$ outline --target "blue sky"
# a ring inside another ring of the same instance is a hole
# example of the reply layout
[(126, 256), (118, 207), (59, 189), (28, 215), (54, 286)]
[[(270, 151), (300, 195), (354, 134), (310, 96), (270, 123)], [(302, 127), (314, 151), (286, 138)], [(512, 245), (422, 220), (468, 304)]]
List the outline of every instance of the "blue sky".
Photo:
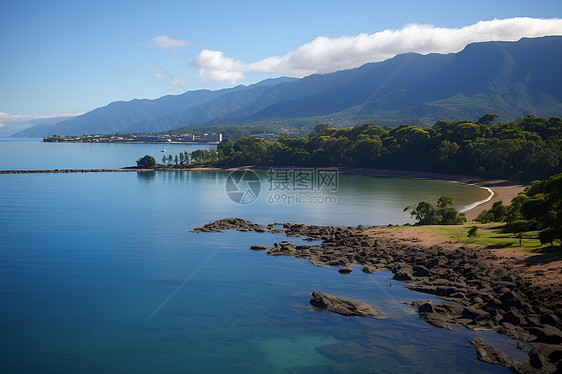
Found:
[[(250, 84), (266, 78), (285, 75), (302, 76), (315, 72), (322, 73), (359, 66), (366, 62), (388, 58), (395, 54), (410, 50), (422, 53), (455, 51), (474, 38), (511, 39), (531, 32), (562, 34), (560, 23), (542, 24), (541, 20), (562, 18), (562, 1), (433, 1), (256, 1), (91, 1), (25, 1), (2, 1), (0, 5), (0, 111), (4, 119), (22, 114), (69, 113), (88, 111), (116, 100), (130, 100), (134, 98), (155, 98), (168, 94), (180, 94), (184, 90), (173, 82), (155, 61), (161, 65), (187, 90), (228, 87), (238, 84)], [(478, 24), (479, 21), (508, 20), (517, 17), (532, 17), (529, 22), (515, 21)]]

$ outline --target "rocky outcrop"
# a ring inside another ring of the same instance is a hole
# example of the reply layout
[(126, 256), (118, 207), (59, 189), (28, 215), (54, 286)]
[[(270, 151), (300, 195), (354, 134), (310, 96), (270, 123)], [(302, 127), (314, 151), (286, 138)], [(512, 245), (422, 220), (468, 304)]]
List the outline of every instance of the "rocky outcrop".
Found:
[(470, 341), (472, 345), (476, 347), (477, 354), (477, 358), (481, 361), (510, 368), (513, 371), (517, 373), (531, 373), (534, 371), (532, 366), (529, 363), (511, 359), (491, 344), (486, 342), (479, 337), (475, 337)]
[(228, 218), (219, 220), (206, 224), (202, 227), (196, 228), (191, 231), (196, 233), (209, 232), (222, 232), (225, 230), (229, 230), (231, 229), (241, 231), (270, 232), (282, 233), (282, 230), (272, 230), (272, 228), (267, 228), (263, 226), (244, 219), (238, 218)]
[(357, 300), (349, 300), (324, 293), (316, 291), (312, 293), (313, 298), (310, 300), (310, 304), (317, 308), (324, 309), (343, 315), (350, 316), (370, 316), (376, 318), (383, 318), (383, 315), (365, 303)]
[(255, 251), (261, 251), (268, 250), (272, 248), (272, 246), (257, 244), (253, 245), (249, 248)]
[[(444, 304), (414, 303), (420, 317), (435, 326), (446, 328), (461, 326), (474, 330), (494, 330), (520, 341), (529, 343), (538, 350), (528, 357), (536, 366), (543, 362), (541, 372), (558, 365), (562, 370), (562, 325), (560, 319), (562, 315), (562, 289), (558, 283), (547, 287), (541, 287), (526, 281), (512, 271), (514, 260), (498, 261), (498, 257), (486, 250), (454, 245), (437, 245), (426, 247), (414, 240), (407, 242), (374, 235), (363, 226), (353, 227), (317, 226), (299, 224), (279, 223), (271, 224), (266, 227), (241, 219), (227, 219), (214, 222), (193, 231), (200, 232), (230, 229), (283, 233), (290, 237), (304, 237), (309, 240), (321, 241), (321, 244), (307, 245), (297, 245), (287, 241), (274, 244), (267, 254), (273, 256), (290, 256), (298, 258), (306, 258), (315, 265), (344, 267), (361, 266), (366, 273), (387, 269), (394, 273), (394, 279), (408, 282), (407, 287), (413, 290), (438, 296), (449, 303)], [(546, 354), (536, 347), (552, 347)]]

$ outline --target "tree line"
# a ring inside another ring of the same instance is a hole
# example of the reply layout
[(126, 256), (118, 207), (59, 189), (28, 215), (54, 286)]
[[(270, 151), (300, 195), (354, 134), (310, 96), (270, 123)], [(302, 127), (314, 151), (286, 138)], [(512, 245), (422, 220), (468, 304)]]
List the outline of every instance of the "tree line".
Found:
[(214, 148), (210, 149), (202, 149), (196, 150), (190, 153), (186, 151), (179, 153), (179, 155), (163, 155), (161, 160), (163, 165), (168, 166), (174, 166), (178, 167), (190, 165), (204, 165), (208, 164), (215, 165), (219, 160), (218, 151)]
[(433, 126), (425, 128), (405, 124), (394, 128), (377, 126), (373, 123), (366, 123), (352, 128), (336, 129), (326, 124), (317, 125), (308, 137), (269, 139), (249, 137), (238, 138), (235, 142), (226, 138), (218, 146), (217, 164), (224, 166), (259, 165), (357, 167), (437, 172), (526, 181), (541, 179), (562, 171), (561, 161), (562, 153), (562, 119), (558, 117), (545, 118), (529, 115), (516, 121), (490, 124), (497, 116), (488, 113), (477, 121), (438, 121)]

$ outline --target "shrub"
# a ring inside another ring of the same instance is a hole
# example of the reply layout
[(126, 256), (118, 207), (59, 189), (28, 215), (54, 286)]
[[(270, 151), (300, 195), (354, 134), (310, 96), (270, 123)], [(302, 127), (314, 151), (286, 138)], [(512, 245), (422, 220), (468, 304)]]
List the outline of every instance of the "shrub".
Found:
[(156, 162), (154, 158), (153, 157), (149, 155), (145, 155), (145, 156), (136, 161), (137, 165), (137, 167), (142, 168), (151, 168), (155, 166), (156, 166)]

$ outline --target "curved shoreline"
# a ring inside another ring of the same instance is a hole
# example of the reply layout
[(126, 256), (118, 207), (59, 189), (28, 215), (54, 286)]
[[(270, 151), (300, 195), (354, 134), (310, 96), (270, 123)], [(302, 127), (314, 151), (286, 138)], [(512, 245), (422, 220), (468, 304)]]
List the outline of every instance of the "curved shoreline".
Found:
[(514, 197), (525, 189), (528, 185), (523, 183), (499, 179), (490, 179), (461, 175), (438, 173), (410, 171), (379, 169), (365, 169), (339, 168), (340, 172), (346, 174), (368, 175), (378, 177), (403, 178), (411, 179), (438, 180), (474, 186), (486, 189), (492, 193), (488, 198), (473, 203), (462, 209), (466, 216), (468, 221), (474, 220), (483, 210), (491, 208), (494, 202), (502, 200), (504, 204), (509, 204)]
[[(489, 196), (485, 199), (477, 201), (467, 206), (460, 210), (459, 211), (459, 212), (464, 213), (473, 209), (480, 205), (485, 203), (491, 200), (495, 194), (490, 188), (481, 186), (476, 186), (478, 187), (486, 190), (489, 192)], [(475, 184), (471, 184), (469, 185), (473, 185)]]

